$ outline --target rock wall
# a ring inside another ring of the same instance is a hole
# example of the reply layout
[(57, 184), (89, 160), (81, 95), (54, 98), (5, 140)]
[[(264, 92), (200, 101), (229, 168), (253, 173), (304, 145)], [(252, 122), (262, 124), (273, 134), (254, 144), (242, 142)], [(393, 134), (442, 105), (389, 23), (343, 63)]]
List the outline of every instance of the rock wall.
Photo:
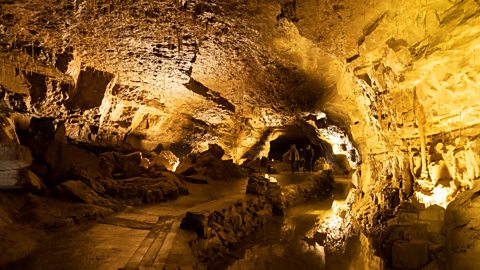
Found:
[(456, 200), (451, 203), (447, 208), (445, 214), (444, 230), (446, 237), (447, 247), (446, 252), (447, 256), (447, 266), (451, 269), (476, 269), (480, 264), (478, 251), (480, 246), (478, 239), (478, 221), (479, 223), (478, 214), (478, 201), (479, 189), (477, 186), (475, 189), (469, 190), (459, 195)]
[(194, 254), (203, 265), (214, 265), (227, 256), (234, 256), (241, 248), (244, 243), (244, 239), (260, 227), (266, 224), (268, 220), (274, 216), (283, 215), (287, 206), (310, 199), (326, 196), (331, 190), (333, 178), (331, 173), (324, 172), (303, 184), (282, 187), (271, 177), (266, 178), (258, 175), (251, 175), (248, 181), (245, 198), (235, 203), (206, 211), (200, 212), (188, 212), (182, 221), (181, 228), (195, 231), (197, 237), (192, 240), (190, 244)]
[(21, 2), (7, 1), (0, 8), (0, 111), (38, 119), (52, 119), (52, 127), (64, 122), (67, 138), (99, 146), (148, 150), (169, 148), (174, 154), (207, 151), (209, 143), (216, 143), (225, 149), (226, 157), (238, 162), (245, 157), (247, 152), (265, 140), (268, 130), (292, 124), (304, 114), (323, 112), (343, 130), (353, 143), (346, 150), (358, 149), (359, 159), (362, 163), (356, 182), (361, 220), (366, 227), (374, 228), (403, 201), (415, 198), (427, 205), (438, 204), (445, 206), (463, 191), (474, 187), (479, 175), (478, 146), (480, 58), (478, 53), (480, 16), (478, 1), (414, 0), (269, 1), (129, 1), (125, 3), (114, 1), (59, 1), (54, 4), (38, 0)]
[(268, 218), (272, 216), (272, 205), (266, 201), (265, 197), (256, 197), (246, 199), (226, 208), (203, 213), (194, 213), (188, 212), (182, 221), (181, 228), (191, 230), (195, 230), (197, 234), (197, 238), (190, 243), (193, 252), (200, 262), (207, 265), (226, 256), (234, 253), (235, 249), (241, 242), (243, 238), (251, 233), (256, 229), (265, 224)]
[(139, 1), (123, 3), (113, 1), (72, 3), (65, 1), (54, 4), (34, 0), (27, 3), (4, 3), (1, 10), (1, 66), (0, 77), (2, 107), (36, 117), (53, 117), (65, 123), (68, 137), (74, 140), (102, 146), (144, 150), (174, 147), (178, 144), (197, 151), (205, 151), (209, 143), (218, 143), (226, 149), (230, 158), (239, 159), (255, 142), (244, 138), (258, 138), (266, 125), (283, 125), (291, 119), (292, 113), (280, 114), (270, 104), (281, 104), (289, 101), (282, 98), (282, 89), (271, 89), (268, 82), (274, 80), (274, 65), (259, 73), (268, 61), (264, 50), (252, 45), (250, 38), (255, 36), (254, 30), (237, 23), (237, 15), (248, 14), (255, 6), (225, 3), (186, 1), (182, 4), (172, 1)]
[(306, 201), (311, 199), (320, 198), (326, 196), (331, 193), (334, 187), (334, 178), (331, 170), (326, 170), (328, 171), (323, 171), (319, 174), (315, 174), (309, 177), (303, 182), (299, 184), (283, 186), (281, 190), (281, 195), (283, 203), (286, 207), (298, 204)]

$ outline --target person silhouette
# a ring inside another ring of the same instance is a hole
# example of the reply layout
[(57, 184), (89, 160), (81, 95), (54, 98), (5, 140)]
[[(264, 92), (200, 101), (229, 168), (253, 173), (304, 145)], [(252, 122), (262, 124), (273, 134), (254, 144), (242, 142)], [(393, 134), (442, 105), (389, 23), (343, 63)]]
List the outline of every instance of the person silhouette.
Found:
[(295, 144), (292, 144), (290, 148), (283, 156), (290, 160), (291, 170), (292, 175), (296, 170), (297, 168), (297, 163), (299, 160), (300, 159), (298, 151)]
[(304, 165), (306, 170), (309, 172), (312, 172), (313, 170), (314, 152), (313, 148), (310, 147), (310, 145), (306, 145), (305, 152), (304, 150), (305, 165)]

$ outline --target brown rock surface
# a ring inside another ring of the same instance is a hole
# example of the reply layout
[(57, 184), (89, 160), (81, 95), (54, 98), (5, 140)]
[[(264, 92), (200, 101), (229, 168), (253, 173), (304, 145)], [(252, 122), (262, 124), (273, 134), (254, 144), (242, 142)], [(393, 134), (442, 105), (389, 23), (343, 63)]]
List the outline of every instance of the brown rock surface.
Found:
[[(211, 180), (240, 175), (235, 164), (248, 159), (253, 160), (268, 151), (267, 145), (276, 135), (276, 130), (298, 123), (310, 137), (331, 143), (334, 154), (345, 155), (358, 174), (355, 215), (365, 232), (384, 226), (404, 201), (417, 200), (426, 206), (435, 205), (446, 207), (464, 192), (474, 189), (480, 176), (479, 134), (480, 114), (480, 61), (478, 47), (480, 36), (480, 7), (477, 0), (450, 1), (446, 0), (417, 1), (370, 0), (292, 1), (130, 1), (55, 1), (30, 0), (25, 1), (3, 1), (0, 10), (0, 109), (2, 115), (17, 114), (41, 126), (42, 132), (34, 132), (28, 145), (35, 157), (45, 154), (42, 148), (49, 148), (43, 159), (36, 162), (53, 167), (51, 182), (59, 184), (70, 171), (101, 171), (107, 175), (118, 173), (119, 178), (152, 177), (140, 175), (149, 172), (138, 166), (138, 156), (133, 155), (125, 161), (106, 161), (106, 172), (102, 171), (98, 156), (81, 148), (78, 143), (111, 148), (128, 152), (167, 149), (182, 158), (191, 153), (207, 153), (185, 158), (177, 169), (184, 175), (207, 175)], [(50, 143), (50, 132), (62, 122), (65, 128), (62, 138)], [(223, 148), (222, 157), (233, 162), (221, 160), (220, 151), (207, 152), (211, 143)], [(212, 238), (213, 244), (230, 237), (222, 234)], [(455, 259), (452, 267), (465, 268), (460, 259)], [(7, 130), (2, 127), (2, 137), (14, 137)], [(475, 230), (469, 230), (465, 237), (478, 234)], [(328, 119), (335, 124), (327, 125), (323, 119)], [(457, 211), (467, 211), (463, 204)]]

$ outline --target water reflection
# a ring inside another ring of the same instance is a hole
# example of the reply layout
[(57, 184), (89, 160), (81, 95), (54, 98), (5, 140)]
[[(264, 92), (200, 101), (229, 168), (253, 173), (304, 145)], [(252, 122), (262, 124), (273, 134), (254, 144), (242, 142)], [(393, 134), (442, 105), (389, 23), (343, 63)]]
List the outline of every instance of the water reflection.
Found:
[[(239, 250), (237, 258), (232, 258), (229, 265), (226, 269), (231, 270), (265, 270), (276, 269), (280, 270), (303, 269), (315, 270), (326, 269), (349, 269), (349, 260), (345, 260), (341, 254), (330, 254), (326, 256), (324, 247), (312, 239), (306, 236), (315, 226), (319, 219), (326, 219), (332, 216), (332, 204), (344, 203), (350, 189), (350, 181), (337, 181), (335, 191), (332, 197), (325, 199), (311, 201), (288, 209), (286, 213), (285, 217), (272, 220), (269, 224), (258, 231), (251, 239), (247, 240), (248, 244)], [(212, 266), (211, 269), (225, 269), (225, 266), (219, 268)], [(354, 242), (352, 247), (357, 247)]]

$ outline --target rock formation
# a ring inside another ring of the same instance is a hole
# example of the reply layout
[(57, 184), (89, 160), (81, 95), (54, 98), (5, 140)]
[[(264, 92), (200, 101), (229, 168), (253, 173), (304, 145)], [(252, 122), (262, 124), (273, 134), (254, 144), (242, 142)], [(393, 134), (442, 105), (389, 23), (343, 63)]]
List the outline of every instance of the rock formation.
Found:
[[(119, 1), (113, 0), (53, 1), (30, 0), (26, 1), (1, 1), (0, 13), (0, 186), (16, 187), (18, 175), (36, 189), (58, 187), (58, 193), (68, 192), (87, 204), (108, 207), (114, 198), (129, 200), (131, 204), (160, 201), (187, 193), (183, 181), (203, 182), (229, 175), (241, 176), (244, 171), (237, 166), (247, 160), (254, 160), (268, 154), (269, 143), (280, 135), (286, 126), (296, 126), (314, 142), (330, 143), (335, 159), (329, 162), (346, 172), (355, 171), (355, 201), (348, 210), (365, 236), (388, 243), (392, 253), (383, 255), (389, 266), (415, 268), (433, 264), (465, 269), (477, 269), (480, 263), (474, 260), (480, 243), (450, 242), (451, 232), (432, 230), (422, 217), (423, 211), (439, 206), (455, 217), (475, 208), (477, 182), (480, 177), (480, 50), (480, 6), (477, 0), (447, 1), (340, 0), (336, 1), (297, 0), (267, 1), (162, 0)], [(413, 235), (392, 236), (396, 228), (392, 223), (411, 210), (413, 216), (408, 218), (408, 227), (420, 223), (428, 233), (443, 239), (414, 239)], [(474, 217), (464, 221), (435, 218), (461, 238), (478, 237)], [(408, 253), (419, 249), (420, 259), (406, 261), (391, 254)], [(422, 204), (415, 211), (410, 208), (413, 202)], [(459, 258), (473, 261), (467, 266)], [(461, 230), (453, 224), (467, 225)]]

